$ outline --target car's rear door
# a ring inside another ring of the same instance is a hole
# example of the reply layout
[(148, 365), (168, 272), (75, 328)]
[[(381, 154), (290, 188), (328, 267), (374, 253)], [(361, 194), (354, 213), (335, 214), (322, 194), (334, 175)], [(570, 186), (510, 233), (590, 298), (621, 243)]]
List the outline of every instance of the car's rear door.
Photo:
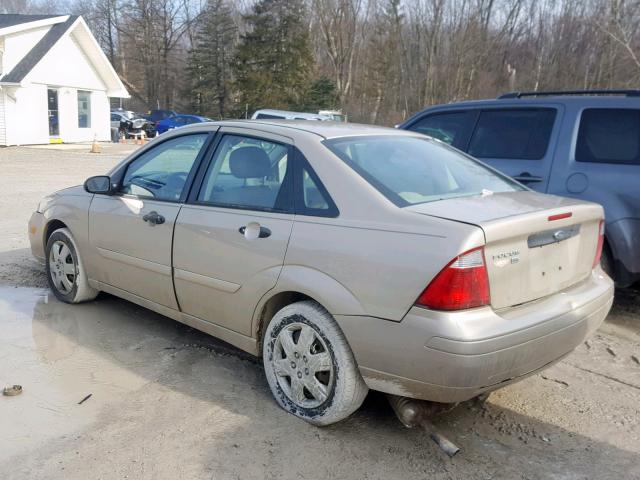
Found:
[(510, 106), (481, 109), (476, 124), (465, 152), (487, 163), (533, 189), (542, 192), (546, 192), (554, 156), (554, 148), (560, 128), (561, 106), (537, 105), (533, 106)]
[(478, 106), (459, 108), (450, 108), (435, 110), (402, 126), (402, 128), (426, 134), (450, 144), (487, 163), (533, 189), (542, 192), (546, 191), (553, 162), (556, 140), (559, 136), (563, 107), (556, 104), (537, 104), (533, 106), (523, 106), (516, 104), (493, 105), (484, 107)]
[(606, 209), (607, 223), (626, 217), (635, 217), (639, 216), (638, 181), (640, 174), (640, 101), (625, 98), (612, 100), (607, 105), (572, 105), (570, 112), (573, 121), (566, 122), (562, 137), (568, 139), (558, 148), (558, 157), (565, 160), (554, 165), (554, 177), (550, 184), (549, 193), (580, 198), (602, 204)]
[(126, 167), (115, 195), (95, 195), (90, 206), (89, 217), (89, 241), (94, 260), (95, 269), (90, 273), (93, 279), (123, 291), (173, 309), (178, 308), (174, 292), (172, 278), (171, 253), (174, 224), (198, 165), (213, 134), (209, 132), (201, 132), (172, 137), (151, 147), (132, 160)]
[(220, 130), (215, 151), (206, 169), (201, 169), (187, 204), (182, 208), (177, 219), (174, 236), (173, 259), (175, 289), (180, 308), (185, 315), (213, 323), (244, 335), (250, 335), (253, 312), (258, 300), (275, 285), (282, 266), (293, 224), (292, 173), (292, 141), (288, 138), (249, 129), (224, 127)]

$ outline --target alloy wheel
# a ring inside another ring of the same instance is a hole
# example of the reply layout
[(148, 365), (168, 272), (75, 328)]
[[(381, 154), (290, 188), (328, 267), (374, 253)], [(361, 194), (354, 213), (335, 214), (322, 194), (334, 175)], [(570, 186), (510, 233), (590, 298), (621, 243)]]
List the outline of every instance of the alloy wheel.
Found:
[(63, 241), (57, 240), (53, 244), (50, 250), (49, 259), (49, 267), (50, 275), (54, 285), (58, 291), (65, 295), (71, 292), (76, 281), (77, 273), (76, 263), (70, 249)]
[(302, 408), (315, 408), (323, 404), (328, 398), (334, 386), (334, 369), (331, 353), (322, 337), (311, 327), (304, 323), (290, 323), (282, 329), (275, 340), (273, 348), (272, 364), (280, 387), (291, 401)]

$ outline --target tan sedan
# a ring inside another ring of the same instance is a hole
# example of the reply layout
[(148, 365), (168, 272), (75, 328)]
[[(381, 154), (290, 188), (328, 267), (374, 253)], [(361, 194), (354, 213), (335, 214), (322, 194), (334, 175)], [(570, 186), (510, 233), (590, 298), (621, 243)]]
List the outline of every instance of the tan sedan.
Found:
[(107, 174), (44, 198), (29, 222), (32, 253), (46, 262), (47, 280), (58, 299), (71, 304), (94, 299), (100, 290), (117, 295), (220, 338), (263, 359), (268, 383), (279, 406), (313, 424), (324, 425), (344, 419), (360, 406), (369, 388), (397, 395), (442, 402), (458, 402), (495, 389), (547, 367), (569, 353), (600, 325), (612, 305), (613, 284), (598, 266), (603, 239), (603, 209), (597, 204), (535, 193), (443, 143), (409, 132), (366, 126), (312, 122), (237, 121), (202, 124), (169, 132), (132, 155)]

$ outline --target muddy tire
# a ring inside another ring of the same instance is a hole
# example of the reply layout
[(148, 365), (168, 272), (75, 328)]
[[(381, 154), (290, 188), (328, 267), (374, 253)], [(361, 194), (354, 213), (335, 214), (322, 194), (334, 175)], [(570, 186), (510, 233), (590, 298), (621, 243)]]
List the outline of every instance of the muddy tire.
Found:
[(89, 285), (86, 271), (71, 233), (66, 227), (53, 231), (48, 240), (46, 247), (46, 272), (48, 283), (56, 298), (65, 303), (80, 303), (94, 299), (99, 292)]
[(314, 301), (302, 301), (284, 307), (270, 321), (263, 338), (263, 358), (266, 377), (272, 393), (278, 404), (286, 411), (314, 425), (322, 426), (334, 423), (346, 418), (359, 408), (367, 394), (368, 389), (360, 374), (353, 355), (344, 335), (331, 315)]

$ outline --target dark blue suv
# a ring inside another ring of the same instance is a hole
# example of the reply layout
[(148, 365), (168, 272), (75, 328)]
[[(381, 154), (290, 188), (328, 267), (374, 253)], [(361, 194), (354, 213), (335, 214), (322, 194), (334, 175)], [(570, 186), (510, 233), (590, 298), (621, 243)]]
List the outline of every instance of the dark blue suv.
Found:
[(602, 259), (603, 268), (614, 278), (619, 286), (627, 286), (640, 279), (640, 90), (606, 90), (601, 91), (543, 92), (514, 92), (490, 100), (470, 101), (430, 107), (409, 118), (399, 128), (420, 132), (448, 143), (498, 169), (537, 191), (593, 201), (604, 205), (606, 217), (606, 241)]

